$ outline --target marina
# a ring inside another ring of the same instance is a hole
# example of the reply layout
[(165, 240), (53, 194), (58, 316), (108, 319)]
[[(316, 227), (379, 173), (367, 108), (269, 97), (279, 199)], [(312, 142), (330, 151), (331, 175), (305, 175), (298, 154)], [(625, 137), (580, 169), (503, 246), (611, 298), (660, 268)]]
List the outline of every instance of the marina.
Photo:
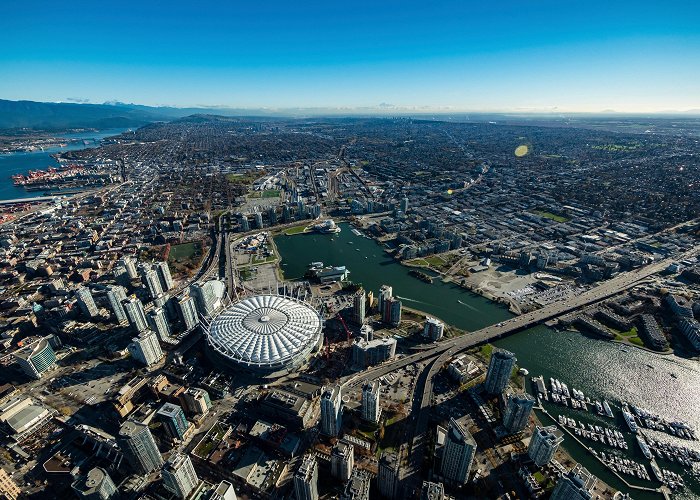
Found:
[[(675, 431), (675, 436), (684, 439), (695, 439), (695, 432), (687, 423), (676, 421), (672, 422), (634, 406), (632, 411), (626, 402), (620, 401), (623, 428), (614, 428), (589, 422), (585, 423), (563, 414), (556, 415), (555, 420), (559, 426), (580, 440), (584, 440), (590, 444), (579, 441), (588, 451), (612, 472), (619, 475), (623, 474), (640, 480), (661, 482), (672, 491), (683, 490), (686, 485), (682, 475), (669, 469), (661, 469), (656, 462), (656, 458), (673, 463), (690, 472), (697, 478), (698, 473), (695, 469), (695, 463), (700, 461), (700, 452), (684, 447), (661, 441), (657, 441), (641, 432), (639, 423), (647, 420), (657, 427), (654, 432)], [(551, 391), (547, 392), (543, 375), (531, 377), (533, 390), (541, 405), (544, 400), (559, 404), (567, 408), (587, 411), (595, 416), (616, 420), (612, 407), (607, 400), (593, 402), (589, 410), (588, 403), (592, 401), (579, 389), (571, 388), (565, 383), (555, 378), (550, 378)], [(625, 432), (632, 434), (643, 457), (648, 460), (652, 471), (650, 476), (645, 464), (621, 453), (634, 455), (627, 442)], [(604, 445), (607, 450), (594, 449), (593, 445)], [(555, 417), (542, 409), (551, 418)]]
[[(619, 410), (619, 401), (625, 399), (634, 413), (634, 407), (647, 409), (651, 413), (672, 416), (674, 421), (685, 422), (692, 428), (700, 426), (700, 414), (694, 410), (700, 397), (700, 387), (697, 383), (700, 371), (696, 361), (673, 355), (662, 356), (640, 349), (624, 347), (578, 332), (557, 331), (542, 325), (496, 341), (495, 346), (515, 353), (518, 366), (525, 368), (534, 375), (542, 375), (542, 380), (527, 387), (546, 409), (560, 408), (556, 412), (600, 426), (615, 427), (626, 437), (631, 437)], [(391, 284), (404, 303), (469, 332), (513, 317), (505, 308), (453, 284), (435, 280), (431, 286), (409, 275), (409, 269), (387, 256), (382, 245), (373, 240), (354, 235), (350, 224), (340, 223), (343, 232), (333, 235), (308, 234), (276, 237), (275, 242), (281, 255), (286, 277), (293, 279), (302, 278), (310, 261), (341, 262), (351, 271), (351, 280), (370, 290), (378, 290), (383, 283)], [(658, 484), (616, 474), (591, 453), (590, 449), (605, 451), (608, 445), (579, 437), (567, 427), (567, 435), (574, 436), (562, 445), (572, 457), (611, 486), (628, 491), (628, 484), (643, 487), (630, 492), (636, 500), (663, 498), (656, 490)], [(549, 387), (551, 377), (564, 381), (571, 395), (571, 387), (584, 393), (586, 411), (551, 402)], [(668, 464), (668, 469), (684, 477), (688, 492), (694, 492), (700, 485), (695, 475), (675, 461)], [(645, 460), (637, 444), (631, 439), (626, 439), (629, 450), (623, 450), (637, 461)], [(678, 439), (674, 434), (658, 434), (655, 439), (665, 442)], [(648, 391), (637, 391), (637, 380), (645, 380)], [(610, 406), (614, 418), (605, 417), (604, 400)], [(673, 498), (695, 498), (679, 491)], [(694, 451), (700, 442), (695, 441), (687, 446)], [(673, 383), (676, 390), (667, 391), (668, 383)], [(596, 410), (595, 400), (601, 404), (600, 413)], [(598, 368), (591, 373), (592, 365)]]

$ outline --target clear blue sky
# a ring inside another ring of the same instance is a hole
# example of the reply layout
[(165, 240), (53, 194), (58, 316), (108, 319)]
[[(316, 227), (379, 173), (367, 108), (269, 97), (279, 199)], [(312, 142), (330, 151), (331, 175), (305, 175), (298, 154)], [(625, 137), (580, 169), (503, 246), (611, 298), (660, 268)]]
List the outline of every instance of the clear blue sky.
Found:
[(566, 0), (414, 1), (410, 0), (336, 1), (182, 1), (132, 0), (48, 1), (6, 0), (0, 16), (0, 98), (57, 101), (84, 99), (94, 103), (115, 100), (153, 105), (223, 105), (235, 107), (373, 107), (382, 104), (431, 109), (475, 110), (650, 111), (700, 109), (700, 6), (697, 1)]

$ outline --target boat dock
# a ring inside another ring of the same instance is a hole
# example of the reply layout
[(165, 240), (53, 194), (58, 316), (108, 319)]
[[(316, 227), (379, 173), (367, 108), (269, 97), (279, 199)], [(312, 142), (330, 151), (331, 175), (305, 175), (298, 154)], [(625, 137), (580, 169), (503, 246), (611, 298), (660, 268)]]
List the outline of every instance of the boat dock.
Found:
[(629, 483), (622, 475), (608, 466), (607, 463), (600, 458), (597, 453), (593, 453), (594, 450), (588, 446), (573, 433), (568, 427), (561, 425), (557, 418), (553, 417), (548, 411), (540, 406), (539, 410), (543, 413), (556, 425), (564, 432), (586, 450), (593, 457), (601, 463), (608, 471), (614, 475), (630, 489), (652, 492), (663, 494), (665, 498), (670, 500), (670, 495), (667, 487), (663, 486), (656, 488), (641, 486)]

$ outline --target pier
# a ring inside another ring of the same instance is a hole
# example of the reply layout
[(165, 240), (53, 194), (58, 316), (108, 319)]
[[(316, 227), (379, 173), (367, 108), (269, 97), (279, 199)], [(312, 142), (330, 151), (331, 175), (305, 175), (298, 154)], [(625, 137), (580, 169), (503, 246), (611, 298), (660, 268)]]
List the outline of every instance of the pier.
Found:
[(627, 481), (621, 474), (609, 467), (607, 465), (600, 457), (593, 453), (590, 447), (576, 436), (568, 427), (561, 425), (557, 419), (552, 416), (549, 412), (540, 405), (537, 409), (543, 413), (569, 436), (581, 446), (586, 449), (588, 453), (601, 463), (608, 471), (614, 475), (628, 487), (628, 488), (643, 491), (659, 493), (663, 495), (667, 499), (671, 499), (668, 488), (664, 486), (657, 488), (646, 487), (632, 484)]

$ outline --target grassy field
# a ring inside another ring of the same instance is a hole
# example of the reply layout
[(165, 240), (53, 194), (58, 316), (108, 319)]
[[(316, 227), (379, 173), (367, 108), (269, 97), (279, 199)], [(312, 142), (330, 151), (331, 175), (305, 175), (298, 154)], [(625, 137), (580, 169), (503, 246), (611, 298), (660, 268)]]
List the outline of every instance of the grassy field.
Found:
[(417, 267), (428, 267), (428, 263), (425, 259), (419, 258), (415, 258), (417, 259), (412, 259), (404, 261), (404, 264), (408, 266)]
[(243, 174), (235, 173), (231, 173), (226, 175), (226, 179), (230, 184), (247, 185), (252, 184), (255, 180), (264, 175), (264, 172), (250, 172)]
[(550, 219), (560, 223), (568, 222), (569, 220), (568, 218), (545, 211), (534, 211), (533, 213), (542, 217)]
[(429, 265), (435, 267), (439, 267), (444, 266), (445, 262), (441, 257), (434, 255), (424, 259)]
[(265, 190), (263, 191), (255, 191), (251, 192), (248, 196), (250, 198), (277, 198), (281, 195), (279, 190)]
[(610, 329), (615, 335), (615, 340), (621, 341), (626, 340), (631, 341), (631, 338), (638, 338), (638, 331), (636, 327), (632, 327), (629, 331), (624, 332), (610, 328)]
[(291, 235), (300, 234), (304, 232), (306, 228), (306, 226), (297, 226), (285, 230), (284, 233), (286, 235)]
[(644, 347), (644, 343), (641, 338), (637, 336), (633, 336), (628, 339), (630, 343), (637, 345), (641, 347)]
[(494, 348), (495, 347), (491, 344), (485, 344), (479, 348), (477, 355), (487, 362), (490, 358)]
[(262, 264), (272, 262), (276, 260), (276, 257), (273, 255), (266, 257), (260, 257), (254, 256), (252, 260), (252, 264), (256, 265), (258, 264)]
[(172, 245), (169, 256), (169, 260), (176, 262), (187, 260), (193, 257), (197, 252), (201, 252), (201, 242), (191, 242), (178, 245)]
[(175, 274), (190, 274), (201, 265), (204, 258), (204, 249), (201, 241), (197, 241), (171, 246), (168, 259), (171, 269)]

